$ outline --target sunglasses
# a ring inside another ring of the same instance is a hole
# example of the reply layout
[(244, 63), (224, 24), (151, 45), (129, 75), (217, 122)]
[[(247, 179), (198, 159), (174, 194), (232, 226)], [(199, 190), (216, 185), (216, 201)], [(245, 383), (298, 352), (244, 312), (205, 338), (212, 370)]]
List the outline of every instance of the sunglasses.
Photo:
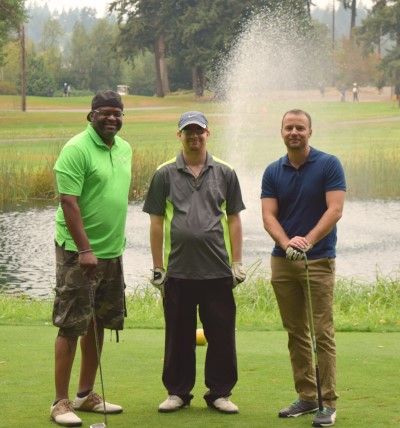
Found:
[(201, 135), (205, 133), (206, 131), (206, 129), (204, 128), (198, 127), (200, 128), (185, 128), (180, 131), (183, 132), (186, 134), (192, 134)]
[(105, 117), (109, 117), (113, 116), (116, 118), (120, 118), (124, 116), (124, 113), (121, 111), (115, 111), (97, 110), (93, 110), (93, 112), (94, 112), (101, 116)]

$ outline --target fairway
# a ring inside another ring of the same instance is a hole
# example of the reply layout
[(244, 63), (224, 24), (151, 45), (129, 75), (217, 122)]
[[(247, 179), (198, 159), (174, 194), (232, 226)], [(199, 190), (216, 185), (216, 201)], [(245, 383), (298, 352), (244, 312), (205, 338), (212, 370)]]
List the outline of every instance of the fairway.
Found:
[[(298, 91), (299, 98), (271, 100), (256, 99), (253, 106), (248, 106), (235, 112), (227, 102), (211, 102), (210, 96), (200, 100), (188, 93), (170, 95), (164, 98), (129, 96), (124, 97), (125, 109), (124, 124), (120, 134), (133, 146), (132, 185), (130, 195), (130, 200), (141, 200), (147, 189), (150, 178), (156, 166), (175, 155), (179, 148), (176, 136), (176, 122), (181, 113), (188, 110), (201, 110), (208, 116), (212, 135), (209, 144), (210, 151), (235, 166), (238, 171), (245, 170), (250, 166), (259, 176), (265, 166), (281, 154), (283, 149), (279, 133), (281, 116), (284, 112), (295, 107), (308, 111), (313, 118), (313, 134), (312, 145), (338, 156), (341, 160), (345, 169), (348, 186), (348, 199), (376, 199), (389, 200), (398, 198), (400, 182), (398, 141), (400, 137), (399, 109), (388, 99), (377, 102), (343, 103), (318, 99), (310, 93)], [(62, 146), (74, 135), (84, 130), (87, 125), (86, 116), (90, 103), (90, 97), (64, 98), (44, 98), (32, 97), (28, 98), (28, 111), (24, 113), (14, 110), (11, 104), (17, 100), (6, 96), (0, 96), (0, 210), (13, 210), (22, 203), (28, 207), (40, 203), (52, 204), (56, 198), (52, 168)]]
[[(277, 411), (295, 398), (284, 332), (260, 332), (238, 331), (237, 338), (239, 381), (233, 392), (232, 400), (240, 407), (240, 415), (223, 415), (206, 408), (202, 396), (205, 392), (203, 369), (206, 347), (198, 347), (197, 380), (191, 407), (174, 414), (158, 414), (157, 405), (167, 396), (161, 382), (163, 350), (163, 331), (133, 329), (122, 332), (120, 343), (111, 342), (106, 334), (103, 367), (106, 400), (118, 402), (124, 407), (124, 413), (108, 417), (108, 428), (150, 427), (311, 427), (312, 416), (306, 416), (289, 420), (277, 418)], [(337, 337), (338, 367), (338, 391), (339, 395), (337, 427), (356, 427), (386, 428), (400, 425), (398, 409), (398, 386), (400, 343), (400, 333), (338, 333)], [(1, 427), (14, 428), (28, 427), (33, 428), (54, 427), (49, 418), (49, 408), (54, 395), (53, 378), (53, 344), (57, 329), (50, 327), (0, 326), (0, 388), (3, 397)], [(86, 427), (93, 423), (102, 421), (102, 415), (87, 414), (81, 413)], [(75, 394), (79, 359), (75, 362), (70, 393)]]

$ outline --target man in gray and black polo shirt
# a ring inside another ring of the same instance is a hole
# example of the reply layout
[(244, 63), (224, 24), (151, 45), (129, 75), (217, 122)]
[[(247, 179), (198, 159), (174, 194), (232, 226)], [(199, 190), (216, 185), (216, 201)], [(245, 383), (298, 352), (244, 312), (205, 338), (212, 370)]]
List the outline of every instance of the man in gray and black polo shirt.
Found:
[(205, 382), (209, 390), (204, 396), (207, 405), (225, 413), (237, 413), (239, 408), (228, 399), (237, 380), (237, 368), (235, 342), (235, 323), (236, 309), (232, 289), (246, 278), (242, 265), (242, 231), (240, 213), (244, 208), (238, 179), (232, 167), (207, 153), (206, 144), (210, 133), (206, 117), (201, 112), (191, 111), (183, 114), (179, 121), (177, 135), (182, 144), (182, 152), (175, 158), (159, 166), (152, 179), (143, 210), (151, 215), (150, 239), (154, 268), (151, 282), (162, 291), (166, 330), (163, 382), (168, 392), (168, 398), (159, 405), (159, 412), (171, 412), (188, 405), (193, 397), (191, 391), (195, 382), (195, 358), (197, 306), (208, 344), (205, 366)]

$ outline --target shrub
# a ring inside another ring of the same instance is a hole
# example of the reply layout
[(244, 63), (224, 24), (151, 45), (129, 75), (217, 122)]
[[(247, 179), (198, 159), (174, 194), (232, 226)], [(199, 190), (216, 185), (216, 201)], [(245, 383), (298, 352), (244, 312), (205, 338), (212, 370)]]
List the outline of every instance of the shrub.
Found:
[(9, 81), (0, 81), (0, 95), (16, 95), (17, 93), (17, 89), (15, 84)]

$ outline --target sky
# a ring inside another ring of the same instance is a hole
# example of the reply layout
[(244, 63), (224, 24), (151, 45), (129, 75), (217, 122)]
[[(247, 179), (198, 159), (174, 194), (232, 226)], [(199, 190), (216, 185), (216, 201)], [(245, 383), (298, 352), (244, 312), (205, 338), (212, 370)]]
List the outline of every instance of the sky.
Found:
[[(110, 2), (110, 0), (30, 0), (26, 3), (35, 3), (41, 5), (47, 4), (51, 11), (56, 10), (61, 12), (63, 8), (67, 10), (70, 8), (83, 7), (87, 7), (96, 8), (98, 17), (104, 16), (107, 9), (107, 6)], [(332, 7), (333, 1), (338, 5), (338, 0), (313, 0), (313, 2), (317, 7), (321, 8)], [(360, 0), (364, 6), (369, 7), (372, 5), (372, 0)]]

